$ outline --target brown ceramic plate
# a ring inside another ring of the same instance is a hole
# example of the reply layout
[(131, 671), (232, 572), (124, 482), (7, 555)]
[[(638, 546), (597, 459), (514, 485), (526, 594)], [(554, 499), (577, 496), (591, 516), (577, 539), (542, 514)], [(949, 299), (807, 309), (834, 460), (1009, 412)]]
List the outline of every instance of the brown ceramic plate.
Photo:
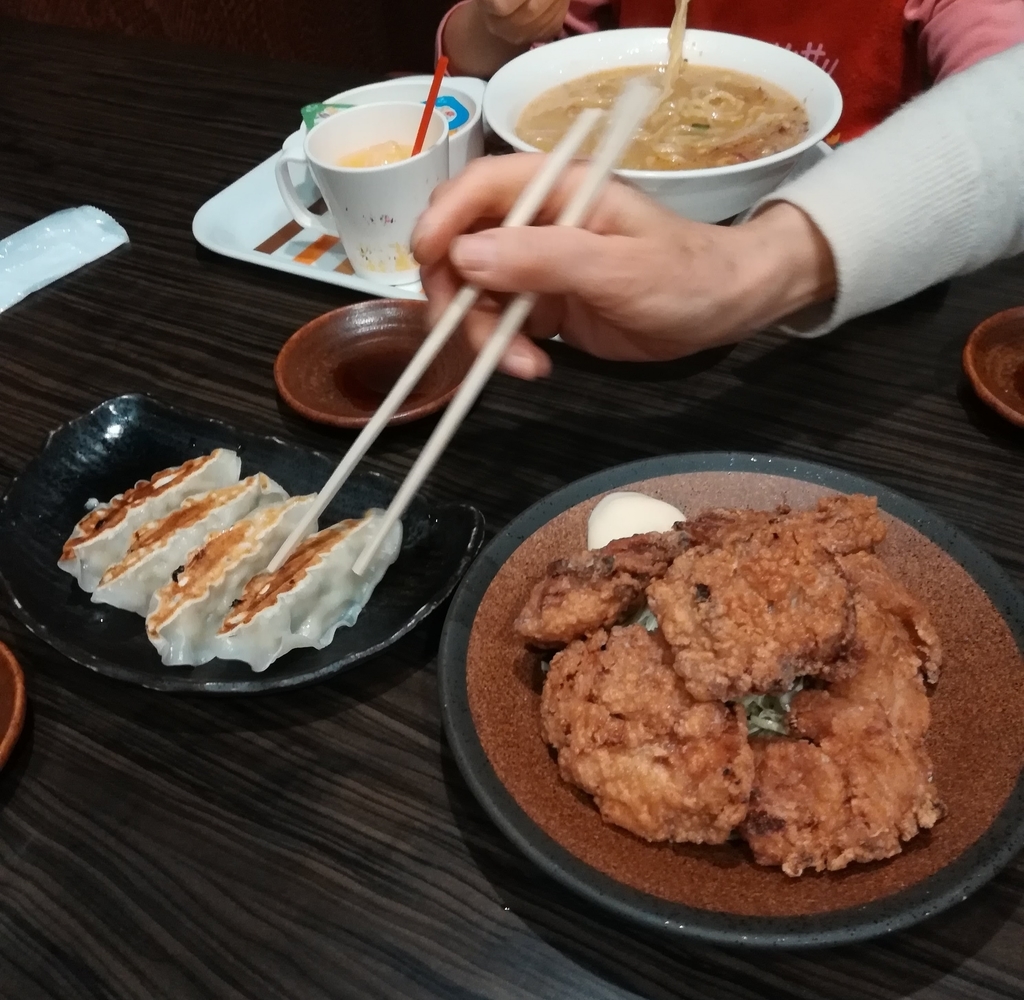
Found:
[(26, 705), (26, 695), (23, 675), (19, 663), (10, 649), (4, 644), (0, 642), (0, 769), (6, 763), (22, 731)]
[[(367, 301), (328, 312), (301, 327), (285, 344), (277, 356), (274, 371), (278, 391), (287, 404), (309, 420), (344, 428), (360, 428), (367, 423), (412, 358), (426, 334), (426, 302), (384, 299)], [(475, 357), (460, 333), (451, 338), (389, 424), (401, 424), (427, 416), (445, 406), (454, 395)]]
[(963, 367), (976, 392), (982, 400), (1008, 420), (1024, 428), (1024, 306), (994, 314), (976, 327), (966, 342), (963, 354)]
[[(521, 515), (486, 547), (460, 586), (447, 618), (438, 661), (442, 710), (449, 742), (467, 782), (500, 828), (544, 870), (582, 895), (616, 913), (652, 927), (721, 944), (786, 947), (848, 943), (903, 928), (956, 903), (995, 874), (1024, 844), (1024, 660), (1024, 597), (995, 563), (958, 531), (912, 501), (877, 484), (828, 467), (772, 457), (716, 453), (664, 457), (615, 468), (564, 488)], [(928, 604), (947, 653), (943, 673), (932, 699), (933, 722), (928, 738), (937, 783), (949, 813), (934, 830), (911, 841), (900, 855), (887, 861), (793, 880), (778, 870), (755, 865), (745, 846), (651, 845), (603, 822), (591, 803), (562, 782), (539, 729), (540, 671), (513, 632), (513, 620), (549, 561), (585, 547), (587, 516), (601, 494), (621, 488), (638, 489), (676, 504), (690, 516), (713, 506), (770, 508), (782, 502), (805, 507), (824, 494), (857, 492), (877, 496), (890, 531), (879, 552), (892, 571)]]

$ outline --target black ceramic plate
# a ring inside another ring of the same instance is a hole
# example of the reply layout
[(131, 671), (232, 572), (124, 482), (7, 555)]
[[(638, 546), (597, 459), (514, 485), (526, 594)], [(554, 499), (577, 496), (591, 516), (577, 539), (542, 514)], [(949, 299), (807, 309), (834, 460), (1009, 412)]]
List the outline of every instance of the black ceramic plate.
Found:
[(520, 807), (496, 775), (479, 740), (469, 705), (466, 680), (466, 659), (472, 625), (486, 590), (502, 566), (525, 540), (559, 514), (598, 494), (646, 480), (683, 473), (740, 471), (768, 474), (821, 485), (833, 491), (877, 496), (881, 508), (927, 537), (959, 563), (982, 589), (1007, 624), (1018, 646), (1024, 651), (1024, 597), (994, 561), (957, 530), (910, 499), (863, 478), (821, 465), (752, 454), (712, 453), (668, 456), (620, 466), (581, 480), (550, 495), (509, 524), (484, 550), (459, 587), (446, 619), (439, 654), (439, 689), (445, 731), (459, 768), (476, 797), (507, 837), (545, 872), (586, 899), (618, 915), (655, 930), (722, 945), (779, 948), (826, 946), (856, 942), (905, 928), (960, 902), (1004, 867), (1024, 845), (1024, 775), (1020, 778), (987, 831), (952, 863), (908, 888), (857, 907), (793, 917), (749, 917), (684, 906), (634, 889), (589, 866), (548, 836)]
[[(225, 694), (259, 692), (313, 683), (352, 666), (394, 643), (445, 601), (477, 553), (483, 539), (483, 517), (474, 507), (452, 504), (429, 506), (417, 497), (403, 519), (404, 538), (401, 552), (352, 628), (341, 628), (328, 648), (294, 650), (257, 675), (241, 662), (215, 660), (201, 667), (164, 667), (146, 637), (141, 616), (92, 602), (71, 577), (56, 567), (61, 548), (91, 497), (107, 499), (157, 471), (223, 446), (241, 455), (243, 477), (262, 471), (294, 495), (318, 492), (337, 464), (328, 456), (272, 439), (242, 432), (216, 420), (193, 417), (138, 394), (112, 399), (52, 433), (42, 452), (14, 482), (0, 505), (0, 574), (18, 616), (28, 628), (69, 658), (100, 673), (160, 690)], [(321, 519), (321, 524), (361, 515), (369, 507), (387, 507), (397, 485), (377, 473), (357, 473), (349, 481)]]

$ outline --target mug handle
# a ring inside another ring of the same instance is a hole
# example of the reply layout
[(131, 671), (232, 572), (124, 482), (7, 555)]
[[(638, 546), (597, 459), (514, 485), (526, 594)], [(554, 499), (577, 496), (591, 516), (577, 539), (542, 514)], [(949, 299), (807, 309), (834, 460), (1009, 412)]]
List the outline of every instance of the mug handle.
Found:
[(275, 175), (280, 195), (295, 221), (302, 227), (315, 230), (329, 236), (337, 237), (338, 233), (328, 222), (329, 216), (318, 216), (311, 213), (301, 202), (292, 180), (289, 169), (289, 163), (309, 164), (301, 147), (282, 151), (275, 165)]

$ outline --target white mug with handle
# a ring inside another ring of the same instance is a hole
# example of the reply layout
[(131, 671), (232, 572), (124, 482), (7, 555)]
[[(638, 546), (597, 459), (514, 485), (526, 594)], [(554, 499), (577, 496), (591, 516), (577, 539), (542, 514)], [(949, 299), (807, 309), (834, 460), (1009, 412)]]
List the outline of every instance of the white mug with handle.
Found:
[[(427, 207), (432, 190), (449, 177), (448, 121), (436, 108), (432, 113), (421, 153), (383, 166), (360, 167), (340, 165), (341, 159), (387, 141), (412, 147), (424, 109), (421, 103), (383, 103), (345, 109), (319, 123), (307, 134), (301, 148), (284, 149), (276, 164), (276, 177), (282, 199), (297, 223), (307, 229), (339, 238), (355, 273), (370, 280), (396, 285), (417, 281), (420, 271), (410, 249), (411, 234), (418, 218)], [(322, 216), (312, 214), (297, 194), (288, 166), (293, 162), (307, 165), (329, 211)]]

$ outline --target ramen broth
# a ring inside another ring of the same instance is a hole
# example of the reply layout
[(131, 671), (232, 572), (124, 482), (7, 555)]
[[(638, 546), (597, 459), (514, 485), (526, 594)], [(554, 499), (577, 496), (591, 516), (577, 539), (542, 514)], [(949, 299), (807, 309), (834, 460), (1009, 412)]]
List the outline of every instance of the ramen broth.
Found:
[[(794, 146), (808, 135), (808, 115), (802, 103), (783, 89), (760, 78), (732, 70), (686, 63), (620, 163), (624, 169), (649, 170), (682, 170), (724, 166), (759, 159)], [(583, 108), (610, 108), (629, 79), (644, 78), (661, 87), (666, 83), (666, 66), (636, 66), (592, 73), (547, 90), (525, 107), (516, 126), (517, 137), (543, 151), (551, 151)], [(590, 136), (581, 151), (584, 156), (591, 153), (599, 135)]]

